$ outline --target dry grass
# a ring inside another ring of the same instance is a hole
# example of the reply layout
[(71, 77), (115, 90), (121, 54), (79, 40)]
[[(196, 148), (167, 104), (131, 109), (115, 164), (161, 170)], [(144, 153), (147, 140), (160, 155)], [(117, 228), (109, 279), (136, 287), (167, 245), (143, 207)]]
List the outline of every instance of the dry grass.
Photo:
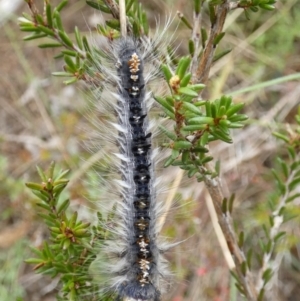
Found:
[[(55, 301), (57, 280), (37, 275), (21, 261), (30, 256), (29, 245), (38, 246), (47, 235), (47, 231), (36, 215), (33, 198), (24, 187), (24, 182), (35, 179), (35, 164), (46, 167), (54, 159), (60, 167), (72, 168), (70, 192), (72, 207), (82, 210), (87, 206), (85, 196), (87, 187), (82, 179), (98, 157), (92, 157), (86, 153), (81, 141), (88, 138), (88, 133), (82, 130), (88, 121), (81, 115), (86, 105), (84, 99), (75, 87), (64, 87), (58, 79), (51, 77), (51, 72), (61, 70), (62, 62), (53, 60), (54, 51), (40, 50), (35, 42), (24, 42), (15, 19), (27, 8), (22, 3), (11, 18), (1, 24), (0, 55), (1, 76), (0, 83), (0, 150), (0, 191), (1, 195), (0, 210), (0, 300), (15, 301), (19, 297), (26, 301)], [(299, 81), (290, 81), (234, 96), (234, 102), (246, 102), (245, 111), (251, 118), (245, 129), (234, 132), (234, 144), (216, 143), (211, 146), (215, 159), (220, 159), (224, 192), (228, 195), (234, 192), (237, 196), (233, 216), (237, 226), (250, 234), (246, 242), (257, 247), (257, 238), (262, 236), (260, 225), (267, 220), (267, 196), (275, 189), (268, 169), (273, 165), (275, 155), (280, 153), (279, 146), (270, 134), (273, 129), (292, 121), (300, 101)], [(234, 91), (276, 78), (300, 72), (299, 40), (300, 16), (300, 0), (278, 1), (278, 10), (263, 16), (252, 14), (253, 18), (248, 22), (240, 10), (232, 12), (226, 22), (228, 32), (224, 39), (223, 46), (233, 48), (231, 53), (214, 65), (206, 96), (212, 98), (218, 97), (221, 93)], [(183, 242), (168, 254), (176, 278), (170, 294), (165, 300), (180, 301), (228, 301), (243, 300), (235, 291), (206, 203), (208, 196), (202, 184), (183, 179), (177, 192), (179, 208), (170, 212), (164, 228), (165, 234)], [(299, 235), (299, 217), (284, 225), (290, 236), (282, 256), (275, 259), (282, 264), (273, 288), (277, 293), (274, 301), (295, 301), (299, 293), (300, 264)], [(84, 31), (96, 14), (81, 1), (72, 0), (63, 15), (67, 30), (71, 32), (75, 24)], [(179, 10), (191, 15), (185, 0), (179, 0), (168, 5), (154, 0), (149, 7), (149, 14), (168, 9)], [(177, 41), (185, 41), (190, 31), (179, 27)], [(176, 178), (177, 168), (163, 173), (170, 182)], [(86, 164), (82, 162), (81, 157), (87, 158)], [(183, 46), (178, 50), (184, 52)]]

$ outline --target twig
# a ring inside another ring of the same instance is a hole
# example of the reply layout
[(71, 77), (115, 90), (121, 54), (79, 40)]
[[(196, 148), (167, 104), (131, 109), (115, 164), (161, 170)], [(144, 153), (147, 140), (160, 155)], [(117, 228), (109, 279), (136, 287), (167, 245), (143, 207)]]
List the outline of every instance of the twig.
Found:
[[(270, 229), (269, 233), (270, 237), (271, 245), (269, 252), (265, 253), (264, 254), (262, 262), (262, 266), (260, 270), (259, 270), (257, 282), (257, 290), (259, 291), (263, 288), (264, 284), (263, 275), (265, 271), (269, 268), (270, 268), (274, 269), (270, 266), (270, 260), (273, 253), (275, 247), (276, 241), (275, 237), (278, 235), (281, 228), (282, 223), (284, 222), (284, 218), (281, 212), (282, 210), (286, 205), (288, 199), (290, 195), (290, 191), (288, 188), (289, 186), (295, 179), (299, 170), (294, 170), (289, 176), (287, 180), (285, 185), (286, 189), (285, 194), (282, 196), (276, 209), (272, 214), (273, 218), (273, 225)], [(298, 161), (300, 158), (296, 157), (294, 161)]]
[(104, 0), (104, 1), (109, 8), (111, 12), (111, 13), (115, 19), (120, 19), (120, 12), (118, 4), (113, 0)]
[(194, 12), (194, 20), (192, 35), (192, 40), (194, 44), (194, 48), (195, 47), (190, 69), (193, 75), (194, 74), (195, 74), (197, 66), (199, 51), (199, 39), (201, 24), (201, 11), (198, 13)]
[[(241, 266), (246, 260), (246, 256), (239, 246), (232, 226), (232, 222), (229, 213), (223, 214), (221, 206), (224, 198), (223, 195), (220, 182), (218, 178), (212, 178), (208, 176), (204, 176), (204, 182), (212, 199), (216, 213), (218, 217), (219, 224), (221, 228), (226, 240), (230, 251), (233, 257), (236, 267), (236, 271), (241, 282), (243, 286), (248, 301), (257, 301), (257, 294), (251, 273), (247, 270), (245, 276), (242, 271)], [(202, 170), (201, 173), (206, 175), (206, 170)], [(208, 165), (208, 169), (213, 170), (212, 166)]]
[(224, 256), (228, 266), (231, 271), (235, 268), (235, 264), (232, 258), (230, 250), (227, 243), (226, 239), (218, 222), (218, 218), (210, 195), (206, 192), (206, 196), (205, 197), (206, 203), (210, 216), (213, 226), (215, 232), (220, 245)]
[[(236, 237), (232, 224), (230, 213), (228, 211), (226, 214), (222, 212), (223, 195), (220, 181), (218, 177), (213, 178), (208, 175), (207, 171), (213, 171), (214, 169), (211, 164), (207, 164), (206, 167), (200, 167), (200, 172), (204, 177), (204, 182), (212, 200), (213, 205), (221, 230), (222, 231), (235, 264), (235, 269), (248, 301), (256, 301), (258, 296), (252, 276), (249, 270), (242, 272), (242, 266), (246, 261), (246, 256), (239, 246)], [(216, 47), (215, 42), (216, 37), (222, 32), (229, 7), (229, 1), (225, 0), (223, 4), (218, 5), (213, 8), (215, 11), (215, 16), (212, 21), (212, 24), (209, 36), (199, 63), (196, 64), (198, 53), (195, 51), (192, 63), (192, 79), (193, 83), (206, 83), (208, 79), (210, 70), (213, 62), (213, 58)], [(199, 30), (199, 26), (200, 16), (195, 14), (192, 40), (197, 43), (197, 34)], [(199, 47), (198, 43), (195, 47)], [(231, 267), (234, 265), (231, 262)]]
[(120, 19), (121, 33), (122, 37), (126, 37), (127, 32), (126, 27), (126, 9), (125, 0), (121, 0), (119, 1), (120, 15)]
[(226, 1), (222, 4), (217, 6), (216, 19), (212, 25), (208, 40), (202, 56), (201, 57), (200, 62), (196, 71), (196, 73), (193, 73), (193, 83), (206, 83), (208, 79), (211, 66), (213, 61), (213, 57), (215, 50), (216, 46), (214, 43), (215, 39), (222, 31), (225, 21), (229, 7), (228, 5), (228, 1)]
[[(121, 26), (121, 33), (124, 38), (128, 32), (129, 35), (133, 33), (132, 25), (128, 22), (127, 21), (126, 11), (125, 0), (124, 1), (124, 7), (125, 8), (121, 7), (123, 4), (121, 0), (119, 5), (113, 0), (104, 0), (105, 3), (109, 8), (113, 17), (118, 20), (120, 20)], [(124, 14), (122, 11), (124, 9)], [(124, 20), (125, 17), (125, 22)]]

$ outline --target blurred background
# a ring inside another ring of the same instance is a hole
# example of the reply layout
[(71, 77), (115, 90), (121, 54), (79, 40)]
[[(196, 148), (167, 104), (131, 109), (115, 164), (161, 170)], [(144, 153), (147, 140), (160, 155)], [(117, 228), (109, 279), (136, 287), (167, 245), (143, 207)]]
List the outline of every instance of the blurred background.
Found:
[[(86, 129), (88, 122), (84, 114), (87, 109), (87, 104), (79, 85), (65, 86), (61, 79), (51, 76), (52, 71), (62, 71), (63, 61), (53, 59), (56, 53), (55, 49), (38, 49), (39, 39), (27, 42), (21, 41), (25, 34), (19, 31), (17, 19), (24, 12), (29, 12), (23, 0), (0, 0), (0, 220), (0, 301), (55, 301), (57, 280), (34, 273), (31, 266), (24, 263), (25, 258), (31, 257), (30, 245), (38, 247), (48, 235), (47, 229), (36, 213), (35, 198), (23, 184), (28, 181), (39, 181), (35, 166), (48, 167), (53, 159), (60, 168), (71, 168), (70, 183), (68, 191), (71, 201), (71, 210), (79, 210), (83, 219), (94, 219), (87, 213), (89, 195), (97, 195), (98, 190), (89, 184), (93, 175), (92, 167), (95, 159), (86, 149), (82, 142), (89, 139)], [(299, 80), (283, 82), (263, 88), (263, 83), (300, 72), (300, 0), (283, 0), (277, 2), (275, 11), (251, 13), (248, 21), (241, 9), (230, 12), (225, 25), (226, 33), (219, 50), (232, 49), (230, 53), (216, 63), (211, 70), (211, 78), (204, 96), (211, 100), (223, 94), (232, 93), (235, 102), (246, 102), (244, 112), (251, 117), (246, 127), (233, 133), (234, 144), (212, 143), (212, 152), (216, 160), (221, 159), (221, 175), (225, 195), (236, 194), (233, 216), (236, 227), (248, 234), (245, 244), (258, 249), (258, 238), (263, 237), (262, 224), (268, 220), (269, 211), (267, 203), (274, 190), (274, 183), (269, 168), (276, 167), (274, 158), (282, 153), (279, 143), (271, 136), (271, 131), (288, 123), (294, 123), (294, 117), (300, 102), (300, 89)], [(174, 275), (174, 282), (165, 300), (180, 301), (227, 301), (244, 300), (236, 290), (214, 230), (207, 206), (208, 195), (202, 184), (183, 177), (180, 184), (176, 184), (176, 209), (170, 211), (164, 229), (164, 235), (182, 243), (170, 251), (167, 256)], [(276, 256), (274, 264), (280, 267), (272, 283), (273, 301), (298, 301), (300, 297), (300, 200), (296, 200), (292, 213), (297, 217), (282, 226), (288, 234), (280, 254)], [(71, 0), (62, 14), (66, 31), (72, 33), (75, 25), (88, 36), (99, 18), (99, 12), (87, 6), (84, 0)], [(180, 0), (155, 0), (150, 2), (143, 0), (150, 22), (154, 28), (156, 18), (175, 14), (179, 10), (192, 20), (192, 1)], [(178, 55), (185, 54), (191, 31), (180, 23), (176, 32), (174, 45), (178, 46)], [(164, 176), (170, 183), (181, 178), (180, 172), (176, 167), (164, 171)], [(173, 29), (180, 22), (175, 17)], [(248, 92), (240, 93), (243, 88), (249, 88)], [(168, 34), (174, 34), (171, 28)]]

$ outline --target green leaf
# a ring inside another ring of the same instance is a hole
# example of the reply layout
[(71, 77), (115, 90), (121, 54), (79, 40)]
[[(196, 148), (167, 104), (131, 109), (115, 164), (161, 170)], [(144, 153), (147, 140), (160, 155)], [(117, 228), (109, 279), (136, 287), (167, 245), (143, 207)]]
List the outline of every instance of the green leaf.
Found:
[(207, 101), (203, 100), (205, 101), (200, 101), (194, 102), (194, 105), (198, 107), (205, 105)]
[(202, 48), (205, 48), (205, 45), (208, 37), (206, 29), (203, 27), (201, 29), (201, 34)]
[(180, 154), (180, 151), (177, 149), (172, 149), (172, 153), (171, 156), (173, 159), (177, 159)]
[(61, 234), (61, 229), (58, 227), (49, 227), (50, 231), (52, 231), (54, 233)]
[(74, 73), (77, 71), (76, 65), (75, 64), (71, 58), (70, 56), (66, 55), (64, 57), (65, 64), (66, 63), (69, 68), (70, 71)]
[(196, 168), (191, 168), (193, 169), (189, 169), (188, 174), (188, 178), (190, 178), (194, 176), (198, 171), (198, 169)]
[(209, 14), (210, 20), (212, 27), (216, 22), (216, 16), (215, 7), (214, 9), (213, 1), (220, 1), (218, 0), (211, 0), (208, 6), (209, 10)]
[(66, 176), (70, 171), (70, 169), (66, 169), (68, 170), (60, 171), (56, 177), (54, 178), (54, 182), (58, 181)]
[(256, 6), (250, 6), (249, 9), (254, 12), (258, 12), (259, 10), (260, 9)]
[(198, 95), (198, 93), (191, 89), (187, 87), (183, 87), (179, 88), (178, 92), (185, 95), (193, 97), (197, 97)]
[(167, 110), (171, 112), (171, 113), (175, 113), (174, 112), (173, 106), (172, 108), (167, 101), (163, 98), (158, 96), (156, 96), (154, 97), (157, 102)]
[(198, 92), (204, 89), (206, 86), (205, 84), (194, 84), (192, 85), (188, 85), (188, 89), (189, 88), (197, 92)]
[(211, 109), (211, 103), (208, 101), (207, 100), (205, 104), (206, 112), (207, 117), (208, 116), (212, 116)]
[(228, 118), (228, 115), (227, 118), (228, 120), (233, 123), (235, 122), (239, 122), (244, 121), (248, 119), (248, 116), (244, 114), (236, 114), (238, 115), (234, 115)]
[(46, 43), (38, 45), (39, 48), (55, 48), (60, 47), (63, 45), (60, 43)]
[(62, 77), (73, 77), (74, 75), (72, 73), (68, 72), (53, 72), (52, 74), (53, 76)]
[(68, 199), (67, 199), (61, 203), (59, 207), (58, 205), (57, 212), (58, 216), (59, 214), (66, 210), (66, 208), (68, 208), (70, 204), (70, 200)]
[(247, 259), (246, 261), (247, 261), (248, 268), (250, 271), (251, 267), (252, 258), (253, 250), (251, 249), (250, 248), (248, 252), (247, 253), (247, 257), (246, 255)]
[(59, 12), (67, 5), (68, 1), (69, 0), (64, 0), (54, 9), (58, 12)]
[(282, 134), (277, 132), (275, 132), (271, 133), (274, 134), (272, 135), (282, 140), (287, 143), (289, 143), (289, 138), (286, 136)]
[(217, 107), (215, 102), (211, 102), (211, 116), (214, 118), (218, 117), (217, 116)]
[(87, 237), (91, 236), (91, 233), (86, 229), (79, 229), (74, 231), (74, 235), (77, 237)]
[(63, 244), (63, 250), (64, 250), (68, 249), (71, 243), (70, 239), (66, 239)]
[(191, 58), (189, 57), (182, 57), (179, 62), (178, 65), (178, 66), (176, 70), (176, 75), (178, 75), (181, 80), (184, 77), (185, 73), (189, 66), (191, 62)]
[(65, 44), (67, 46), (73, 49), (73, 44), (69, 38), (66, 33), (60, 30), (58, 32), (59, 36), (61, 39)]
[(159, 127), (166, 136), (170, 139), (174, 141), (177, 139), (177, 135), (173, 132), (169, 131), (168, 129), (161, 125), (159, 125)]
[(217, 116), (224, 117), (225, 113), (226, 113), (226, 109), (225, 106), (223, 106), (219, 105), (219, 109), (217, 114), (219, 115)]
[(293, 190), (299, 185), (300, 181), (300, 177), (295, 178), (292, 182), (291, 180), (291, 182), (288, 186), (289, 190), (291, 191)]
[(48, 201), (49, 203), (50, 196), (47, 192), (42, 190), (40, 191), (32, 190), (32, 193), (38, 197), (38, 198), (47, 203)]
[(47, 182), (47, 178), (43, 171), (42, 170), (39, 166), (36, 166), (36, 168), (40, 177), (42, 181), (46, 183)]
[(213, 129), (215, 130), (210, 129), (210, 131), (211, 135), (212, 135), (216, 138), (221, 140), (227, 143), (232, 143), (232, 139), (227, 135), (223, 132), (218, 129)]
[(187, 19), (182, 13), (178, 11), (177, 14), (180, 19), (189, 29), (193, 29), (192, 25), (190, 23)]
[(127, 14), (130, 10), (135, 1), (136, 0), (129, 0), (127, 1), (126, 2), (126, 12)]
[(259, 301), (263, 301), (264, 297), (264, 292), (265, 292), (264, 288), (262, 288), (259, 293), (258, 300)]
[(213, 42), (213, 44), (215, 47), (218, 43), (219, 45), (219, 43), (225, 35), (225, 32), (222, 32), (216, 36)]
[(194, 56), (195, 49), (195, 45), (193, 40), (190, 39), (189, 42), (189, 52), (192, 57)]
[(227, 198), (224, 198), (222, 202), (222, 207), (221, 205), (222, 211), (225, 215), (227, 211)]
[(201, 5), (201, 0), (194, 0), (194, 9), (196, 14), (199, 14), (200, 13)]
[(46, 221), (48, 221), (52, 224), (55, 224), (55, 216), (54, 216), (50, 214), (48, 214), (38, 213), (39, 216)]
[(239, 281), (239, 279), (236, 273), (232, 270), (229, 271), (232, 277), (237, 281)]
[(243, 288), (239, 283), (235, 283), (236, 288), (237, 288), (242, 295), (245, 295), (245, 292)]
[(180, 81), (180, 87), (186, 87), (188, 85), (192, 75), (191, 73), (188, 73), (184, 75), (184, 76)]
[(35, 14), (35, 18), (38, 24), (43, 25), (44, 25), (44, 21), (43, 16), (37, 13)]
[(52, 37), (55, 37), (55, 33), (50, 29), (44, 26), (40, 25), (37, 27), (42, 31), (48, 35)]
[(273, 270), (270, 268), (269, 268), (263, 273), (262, 277), (264, 281), (265, 284), (271, 279), (273, 274)]
[(221, 119), (220, 121), (219, 119), (219, 125), (226, 128), (230, 126), (231, 125), (230, 121), (225, 119)]
[(30, 258), (25, 260), (23, 260), (27, 263), (32, 264), (36, 264), (43, 263), (44, 261), (43, 259), (37, 258)]
[(259, 8), (260, 7), (263, 9), (271, 11), (275, 9), (275, 6), (274, 5), (266, 4), (259, 4)]
[(217, 160), (215, 164), (215, 170), (218, 176), (220, 173), (221, 164), (220, 160)]
[(63, 24), (61, 19), (60, 14), (58, 11), (54, 11), (53, 16), (55, 20), (56, 28), (60, 31), (64, 32)]
[(173, 147), (174, 150), (188, 149), (192, 147), (192, 143), (188, 141), (175, 141)]
[(220, 100), (220, 105), (223, 106), (223, 104), (226, 108), (227, 111), (230, 107), (232, 103), (232, 98), (229, 96), (223, 95)]
[(247, 267), (247, 263), (245, 260), (243, 263), (242, 261), (241, 267), (241, 271), (244, 277), (245, 275), (246, 277)]
[(278, 240), (283, 237), (286, 233), (285, 231), (281, 231), (283, 232), (279, 232), (274, 238), (274, 241), (276, 244)]
[(244, 124), (238, 123), (230, 123), (230, 125), (228, 125), (228, 128), (233, 128), (234, 129), (239, 128), (243, 128), (244, 126)]
[(86, 37), (84, 35), (82, 39), (82, 40), (84, 48), (88, 53), (91, 53), (91, 49), (90, 48)]
[(185, 102), (184, 102), (182, 106), (185, 109), (198, 115), (202, 115), (202, 114), (198, 107), (191, 103)]
[(52, 16), (51, 5), (48, 3), (47, 2), (46, 9), (47, 23), (50, 28), (53, 28)]
[[(290, 157), (293, 159), (291, 160), (295, 160), (296, 156), (296, 152), (294, 148), (292, 146), (288, 146), (287, 149), (288, 152)], [(293, 164), (291, 167), (292, 170), (294, 170), (293, 168)], [(297, 167), (297, 165), (294, 166)], [(296, 163), (295, 161), (294, 163)]]
[(183, 164), (187, 164), (188, 163), (190, 158), (190, 154), (189, 151), (183, 151), (182, 156), (182, 162)]
[(171, 107), (174, 107), (175, 102), (174, 98), (170, 96), (166, 96), (165, 99)]
[(79, 31), (77, 26), (75, 26), (75, 36), (78, 47), (82, 50), (83, 50), (83, 45), (82, 38)]
[(61, 53), (65, 55), (70, 56), (77, 58), (78, 57), (78, 53), (76, 51), (68, 50), (62, 50)]
[(227, 49), (221, 52), (216, 54), (213, 59), (213, 62), (216, 62), (217, 61), (232, 51), (232, 49)]
[(168, 83), (169, 83), (169, 82), (172, 77), (173, 76), (171, 71), (167, 65), (166, 64), (162, 64), (161, 67), (162, 72), (163, 72), (166, 79)]
[(211, 156), (208, 156), (204, 157), (201, 161), (202, 164), (205, 164), (213, 160), (213, 157)]
[(278, 158), (277, 159), (278, 162), (281, 166), (282, 170), (285, 177), (286, 178), (288, 178), (289, 174), (289, 169), (287, 165), (282, 159)]
[(35, 204), (39, 207), (40, 207), (48, 211), (52, 211), (51, 210), (50, 206), (44, 203), (39, 203)]
[(299, 197), (300, 197), (300, 193), (297, 193), (289, 197), (286, 201), (286, 203), (292, 202), (294, 200)]
[(198, 175), (197, 177), (197, 181), (200, 182), (202, 182), (204, 180), (204, 176), (202, 175)]
[(203, 130), (207, 129), (207, 125), (205, 124), (197, 124), (193, 125), (190, 125), (182, 127), (182, 130), (185, 131), (194, 131)]
[(236, 113), (241, 109), (244, 107), (244, 103), (237, 103), (239, 104), (235, 104), (230, 107), (227, 111), (226, 113), (227, 117), (228, 118), (235, 114)]
[(120, 31), (120, 21), (115, 19), (113, 19), (105, 21), (106, 25), (112, 28), (113, 29)]
[(25, 41), (27, 41), (37, 39), (42, 38), (47, 36), (47, 34), (43, 33), (34, 33), (31, 35), (27, 36), (22, 39)]
[(89, 1), (87, 0), (86, 3), (93, 8), (101, 11), (105, 13), (111, 13), (111, 12), (110, 8), (105, 5), (92, 1)]
[(76, 222), (78, 217), (78, 213), (76, 210), (71, 217), (69, 221), (68, 225), (71, 229), (75, 227), (74, 226), (76, 225)]
[(42, 185), (37, 183), (28, 182), (24, 184), (30, 189), (40, 191), (44, 189), (44, 185), (43, 187)]
[(208, 132), (204, 132), (204, 133), (200, 139), (200, 143), (202, 147), (203, 145), (203, 147), (208, 144), (208, 140), (209, 134)]
[(165, 113), (170, 119), (175, 120), (175, 114), (164, 108), (163, 109)]
[(271, 240), (269, 240), (266, 246), (265, 250), (268, 255), (271, 251), (271, 250), (273, 243)]
[(176, 158), (174, 158), (171, 156), (165, 161), (164, 166), (165, 168), (169, 166), (174, 162)]
[(142, 12), (142, 16), (141, 21), (144, 31), (145, 36), (148, 36), (149, 30), (149, 25), (146, 13), (144, 12)]
[(244, 233), (242, 230), (239, 235), (238, 245), (240, 249), (241, 248), (242, 248), (244, 244)]
[(85, 229), (89, 227), (90, 227), (91, 223), (83, 223), (81, 224), (77, 224), (75, 228), (74, 227), (74, 231), (81, 229)]

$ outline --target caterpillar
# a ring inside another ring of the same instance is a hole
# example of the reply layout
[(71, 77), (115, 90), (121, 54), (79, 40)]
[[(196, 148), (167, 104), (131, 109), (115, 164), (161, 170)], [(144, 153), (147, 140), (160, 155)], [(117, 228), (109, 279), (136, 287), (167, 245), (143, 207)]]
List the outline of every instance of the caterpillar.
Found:
[[(146, 86), (150, 79), (154, 69), (150, 70), (150, 75), (144, 76), (146, 57), (149, 57), (148, 42), (127, 37), (114, 41), (108, 54), (113, 54), (113, 64), (106, 68), (104, 62), (98, 63), (96, 58), (96, 66), (111, 84), (107, 87), (105, 92), (102, 91), (102, 97), (115, 97), (115, 104), (110, 103), (113, 107), (117, 121), (111, 125), (118, 131), (117, 142), (119, 153), (114, 155), (121, 161), (118, 165), (120, 177), (117, 182), (121, 188), (120, 192), (121, 198), (117, 202), (114, 227), (110, 229), (112, 233), (112, 239), (103, 248), (101, 252), (109, 254), (115, 259), (106, 265), (106, 270), (109, 280), (109, 290), (115, 293), (119, 301), (159, 301), (169, 274), (162, 254), (166, 248), (165, 244), (159, 247), (157, 218), (162, 209), (161, 203), (157, 201), (156, 193), (155, 166), (155, 152), (152, 148), (151, 124), (148, 120), (148, 111), (152, 101), (151, 93), (146, 91)], [(98, 103), (101, 105), (101, 98)], [(116, 91), (111, 91), (114, 87)]]

